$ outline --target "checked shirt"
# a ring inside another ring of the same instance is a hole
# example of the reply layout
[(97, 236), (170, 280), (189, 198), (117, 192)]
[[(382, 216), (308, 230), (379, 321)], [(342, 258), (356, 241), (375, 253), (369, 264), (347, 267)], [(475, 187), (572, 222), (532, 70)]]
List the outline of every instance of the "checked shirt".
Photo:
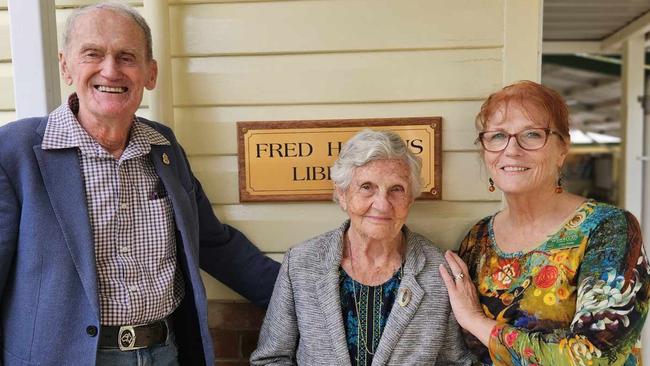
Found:
[(76, 94), (71, 94), (67, 104), (62, 105), (50, 114), (41, 149), (77, 149), (84, 183), (90, 224), (92, 231), (94, 250), (97, 268), (101, 325), (134, 325), (148, 323), (165, 318), (178, 306), (184, 294), (182, 276), (177, 268), (176, 253), (175, 224), (172, 205), (150, 159), (151, 145), (170, 145), (169, 141), (154, 129), (134, 118), (127, 147), (120, 158), (116, 159), (86, 133), (75, 117), (79, 104)]

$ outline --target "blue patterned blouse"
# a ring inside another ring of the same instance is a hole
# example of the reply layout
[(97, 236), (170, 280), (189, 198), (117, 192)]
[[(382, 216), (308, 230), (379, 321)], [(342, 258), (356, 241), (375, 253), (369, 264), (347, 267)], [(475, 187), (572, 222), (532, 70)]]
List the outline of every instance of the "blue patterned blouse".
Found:
[(345, 326), (347, 343), (351, 362), (353, 366), (360, 366), (371, 365), (374, 353), (379, 344), (382, 333), (396, 297), (401, 280), (401, 270), (397, 271), (388, 281), (381, 285), (373, 286), (364, 285), (352, 279), (341, 267), (339, 273), (340, 295), (343, 319)]

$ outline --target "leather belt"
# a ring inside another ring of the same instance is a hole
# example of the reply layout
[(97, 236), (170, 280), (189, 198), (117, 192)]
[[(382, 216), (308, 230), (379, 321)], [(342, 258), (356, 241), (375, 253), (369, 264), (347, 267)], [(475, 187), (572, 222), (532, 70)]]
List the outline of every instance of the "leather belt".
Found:
[(145, 348), (157, 344), (161, 344), (166, 341), (169, 330), (169, 325), (167, 319), (156, 322), (143, 325), (107, 326), (101, 326), (98, 343), (100, 348), (119, 349), (122, 351), (127, 351)]

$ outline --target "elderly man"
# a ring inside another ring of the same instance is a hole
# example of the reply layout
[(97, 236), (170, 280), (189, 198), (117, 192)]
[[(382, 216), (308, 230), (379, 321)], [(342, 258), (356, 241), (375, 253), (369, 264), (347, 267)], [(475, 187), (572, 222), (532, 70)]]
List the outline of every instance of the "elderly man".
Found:
[(217, 220), (199, 182), (192, 175), (185, 155), (171, 131), (162, 125), (134, 116), (145, 89), (155, 88), (157, 68), (152, 52), (150, 31), (144, 19), (130, 7), (114, 4), (100, 4), (76, 10), (67, 21), (64, 47), (58, 56), (63, 80), (77, 91), (61, 106), (46, 117), (21, 120), (0, 129), (0, 342), (0, 365), (214, 365), (213, 352), (208, 326), (206, 298), (198, 266), (261, 306), (267, 305), (280, 265), (266, 257), (239, 232)]

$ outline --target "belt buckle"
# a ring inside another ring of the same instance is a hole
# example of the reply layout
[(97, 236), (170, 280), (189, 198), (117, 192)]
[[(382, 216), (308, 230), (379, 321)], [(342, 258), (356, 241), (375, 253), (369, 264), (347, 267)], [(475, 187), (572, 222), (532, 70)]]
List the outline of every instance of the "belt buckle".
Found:
[(118, 346), (121, 351), (128, 351), (140, 349), (145, 347), (140, 346), (139, 348), (135, 346), (136, 339), (136, 335), (135, 330), (133, 326), (121, 326), (119, 330), (118, 337)]

